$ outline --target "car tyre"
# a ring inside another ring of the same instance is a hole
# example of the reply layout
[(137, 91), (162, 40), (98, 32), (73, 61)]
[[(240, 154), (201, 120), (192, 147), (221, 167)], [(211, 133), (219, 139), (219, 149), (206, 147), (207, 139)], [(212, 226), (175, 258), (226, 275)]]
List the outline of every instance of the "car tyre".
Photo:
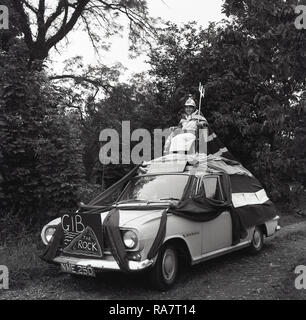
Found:
[(155, 264), (150, 272), (151, 284), (157, 289), (161, 291), (166, 291), (170, 289), (175, 283), (177, 279), (178, 275), (178, 256), (176, 248), (172, 245), (164, 245), (161, 249), (159, 253)]
[(264, 242), (264, 234), (262, 228), (261, 228), (257, 226), (254, 229), (253, 235), (250, 247), (250, 252), (253, 254), (255, 254), (259, 252), (263, 248)]

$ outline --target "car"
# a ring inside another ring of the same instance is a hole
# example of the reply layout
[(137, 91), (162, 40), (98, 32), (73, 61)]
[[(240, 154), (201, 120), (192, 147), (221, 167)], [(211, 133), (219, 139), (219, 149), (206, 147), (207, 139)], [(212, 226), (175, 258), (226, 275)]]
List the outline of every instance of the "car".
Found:
[[(190, 157), (186, 160), (178, 161), (168, 155), (165, 161), (151, 161), (138, 170), (136, 175), (128, 179), (127, 184), (111, 208), (99, 205), (93, 205), (75, 213), (65, 215), (52, 221), (43, 227), (41, 234), (42, 242), (50, 247), (58, 230), (62, 230), (62, 241), (49, 261), (60, 265), (63, 272), (88, 276), (93, 276), (106, 270), (135, 272), (147, 270), (152, 284), (160, 290), (168, 290), (175, 284), (179, 273), (179, 267), (183, 261), (193, 265), (247, 247), (255, 254), (263, 248), (265, 237), (271, 237), (278, 229), (279, 216), (274, 213), (246, 228), (243, 236), (239, 237), (238, 243), (233, 241), (234, 217), (231, 204), (236, 202), (237, 210), (243, 208), (241, 201), (241, 193), (231, 193), (230, 205), (222, 205), (227, 202), (233, 168), (241, 176), (249, 179), (250, 175), (241, 166), (229, 165), (223, 158), (209, 157), (208, 165), (204, 166), (202, 160), (208, 157)], [(117, 220), (118, 233), (111, 242), (110, 234), (104, 225), (112, 210), (118, 214)], [(255, 207), (270, 202), (261, 190), (251, 196), (250, 192), (243, 194), (249, 199), (248, 205)], [(194, 199), (201, 202), (201, 210), (193, 209)], [(227, 166), (231, 168), (230, 174), (226, 172)], [(210, 209), (202, 210), (208, 206), (217, 210)], [(117, 254), (123, 250), (123, 255)]]

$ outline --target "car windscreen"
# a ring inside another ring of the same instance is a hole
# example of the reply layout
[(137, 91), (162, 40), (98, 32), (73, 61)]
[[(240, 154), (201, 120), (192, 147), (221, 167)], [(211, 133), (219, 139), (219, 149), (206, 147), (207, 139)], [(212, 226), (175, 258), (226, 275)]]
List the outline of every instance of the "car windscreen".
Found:
[(188, 175), (152, 175), (134, 178), (131, 180), (121, 195), (118, 200), (121, 201), (127, 200), (152, 201), (180, 200), (184, 194), (189, 179)]

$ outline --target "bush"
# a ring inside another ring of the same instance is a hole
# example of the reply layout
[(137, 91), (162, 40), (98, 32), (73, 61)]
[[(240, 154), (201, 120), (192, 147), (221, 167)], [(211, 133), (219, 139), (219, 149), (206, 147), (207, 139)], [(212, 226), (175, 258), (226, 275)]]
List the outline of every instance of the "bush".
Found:
[(68, 115), (63, 112), (60, 107), (64, 99), (53, 89), (44, 72), (29, 68), (26, 59), (22, 59), (23, 48), (20, 44), (12, 47), (9, 52), (0, 52), (0, 72), (2, 79), (0, 86), (0, 127), (1, 139), (0, 162), (0, 209), (9, 216), (16, 217), (28, 224), (46, 220), (46, 216), (55, 216), (76, 208), (79, 201), (78, 191), (84, 180), (84, 169), (82, 159), (82, 146), (80, 138), (80, 131), (73, 115)]

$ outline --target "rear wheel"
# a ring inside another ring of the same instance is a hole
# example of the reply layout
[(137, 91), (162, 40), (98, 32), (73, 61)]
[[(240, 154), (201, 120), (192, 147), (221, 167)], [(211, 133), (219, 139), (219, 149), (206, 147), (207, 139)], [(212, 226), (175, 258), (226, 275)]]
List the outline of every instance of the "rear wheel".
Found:
[(154, 266), (151, 270), (151, 282), (154, 287), (162, 291), (168, 290), (173, 286), (177, 279), (178, 273), (178, 257), (176, 248), (172, 245), (167, 245), (163, 246), (158, 255), (156, 262)]
[(255, 227), (253, 234), (252, 241), (250, 247), (250, 251), (255, 254), (259, 252), (263, 247), (264, 243), (264, 235), (262, 230), (263, 229), (259, 227)]

